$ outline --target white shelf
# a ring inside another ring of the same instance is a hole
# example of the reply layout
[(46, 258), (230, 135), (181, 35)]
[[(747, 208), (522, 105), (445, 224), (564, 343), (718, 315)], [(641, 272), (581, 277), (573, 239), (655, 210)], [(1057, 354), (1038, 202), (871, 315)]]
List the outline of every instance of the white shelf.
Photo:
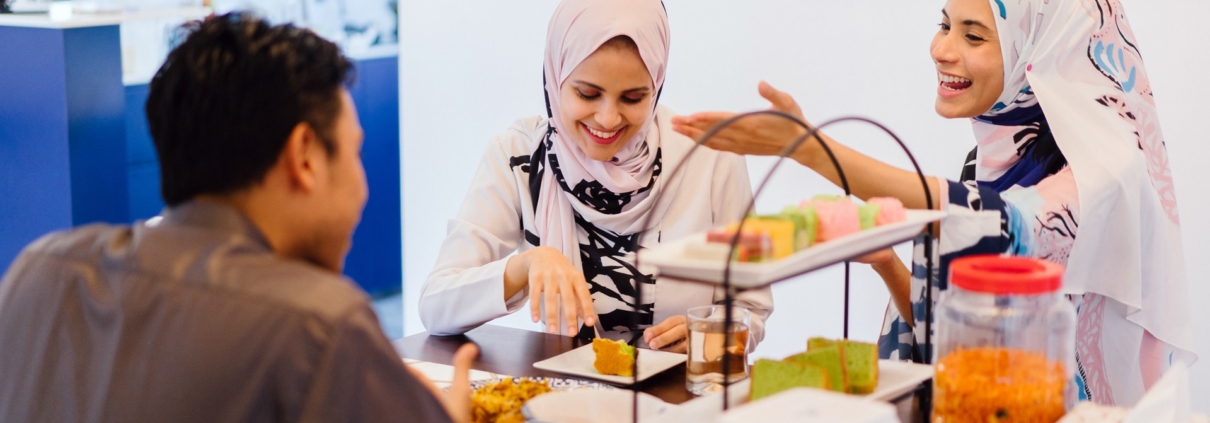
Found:
[(392, 57), (398, 57), (400, 50), (399, 44), (391, 44), (387, 45), (377, 45), (362, 49), (359, 51), (352, 51), (353, 49), (345, 52), (350, 59), (357, 60), (368, 60)]
[(118, 25), (125, 22), (159, 19), (175, 18), (194, 19), (204, 18), (212, 13), (211, 9), (200, 7), (185, 7), (183, 8), (152, 9), (133, 12), (111, 13), (74, 13), (67, 20), (51, 20), (49, 14), (0, 14), (0, 26), (37, 28), (64, 29)]

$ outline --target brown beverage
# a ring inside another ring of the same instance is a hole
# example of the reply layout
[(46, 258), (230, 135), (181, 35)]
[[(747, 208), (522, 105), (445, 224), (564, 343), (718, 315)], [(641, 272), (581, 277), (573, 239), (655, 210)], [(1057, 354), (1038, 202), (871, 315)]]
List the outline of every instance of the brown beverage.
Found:
[[(730, 329), (731, 337), (729, 347), (725, 347), (724, 326), (722, 319), (701, 320), (690, 318), (688, 325), (689, 333), (687, 353), (687, 389), (697, 395), (722, 389), (724, 373), (723, 360), (725, 355), (728, 361), (727, 378), (733, 383), (745, 379), (748, 374), (747, 346), (749, 339), (749, 326), (743, 322), (733, 322)], [(742, 320), (747, 320), (747, 313), (743, 313)]]

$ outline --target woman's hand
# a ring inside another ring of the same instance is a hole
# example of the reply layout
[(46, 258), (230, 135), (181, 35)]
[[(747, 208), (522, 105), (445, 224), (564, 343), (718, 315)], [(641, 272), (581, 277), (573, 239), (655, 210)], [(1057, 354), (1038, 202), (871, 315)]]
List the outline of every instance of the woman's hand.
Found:
[(559, 322), (559, 311), (562, 310), (567, 335), (574, 335), (579, 331), (577, 319), (582, 319), (585, 325), (594, 327), (596, 316), (588, 286), (580, 269), (576, 268), (562, 253), (548, 246), (540, 246), (517, 255), (510, 259), (506, 265), (505, 278), (505, 297), (506, 301), (522, 289), (528, 286), (531, 312), (531, 319), (535, 322), (539, 322), (544, 305), (547, 332), (556, 334), (560, 333)]
[(911, 306), (911, 270), (903, 264), (893, 250), (890, 248), (863, 256), (854, 261), (871, 264), (873, 269), (883, 280), (891, 296), (893, 303), (905, 322), (912, 326), (913, 316)]
[(650, 348), (654, 349), (680, 353), (685, 353), (687, 350), (687, 344), (688, 330), (686, 324), (686, 317), (683, 315), (675, 315), (656, 325), (648, 328), (644, 332), (644, 340)]
[(448, 391), (443, 391), (435, 386), (423, 373), (409, 366), (406, 367), (417, 379), (424, 386), (441, 402), (454, 423), (471, 423), (471, 394), (469, 378), (469, 371), (479, 351), (476, 345), (472, 343), (468, 343), (461, 346), (456, 352), (453, 358), (454, 376)]
[[(723, 129), (710, 139), (705, 145), (713, 149), (751, 155), (778, 155), (789, 144), (807, 132), (805, 128), (784, 118), (770, 115), (759, 115), (742, 119)], [(674, 130), (691, 138), (697, 139), (718, 123), (737, 114), (729, 112), (702, 112), (687, 116), (675, 116), (672, 121)], [(771, 102), (770, 109), (787, 113), (805, 122), (800, 107), (789, 94), (777, 90), (767, 83), (761, 82), (759, 86), (760, 95)]]
[(869, 264), (876, 268), (883, 266), (889, 265), (892, 261), (894, 254), (895, 254), (893, 249), (888, 248), (886, 249), (867, 254), (852, 260), (859, 263)]

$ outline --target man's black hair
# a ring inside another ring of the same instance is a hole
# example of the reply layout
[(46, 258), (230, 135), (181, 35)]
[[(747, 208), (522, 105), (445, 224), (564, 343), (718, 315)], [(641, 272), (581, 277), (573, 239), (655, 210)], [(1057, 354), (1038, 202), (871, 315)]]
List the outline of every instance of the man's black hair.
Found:
[(290, 24), (274, 25), (249, 13), (234, 12), (183, 25), (176, 35), (177, 44), (150, 83), (146, 110), (150, 131), (159, 158), (162, 196), (168, 206), (178, 205), (202, 194), (230, 194), (260, 182), (279, 157), (292, 130), (300, 123), (307, 123), (315, 130), (328, 155), (336, 151), (330, 128), (341, 110), (340, 89), (354, 78), (354, 67), (335, 44), (320, 37), (311, 31)]

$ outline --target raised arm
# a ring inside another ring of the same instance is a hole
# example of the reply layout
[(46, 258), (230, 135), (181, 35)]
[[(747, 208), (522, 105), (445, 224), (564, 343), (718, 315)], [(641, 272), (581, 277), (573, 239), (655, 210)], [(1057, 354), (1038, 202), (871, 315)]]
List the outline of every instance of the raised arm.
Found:
[[(909, 209), (927, 209), (926, 199), (916, 172), (892, 166), (848, 148), (821, 132), (817, 135), (832, 151), (845, 174), (853, 194), (862, 199), (873, 197), (897, 197)], [(807, 133), (806, 129), (783, 118), (772, 116), (753, 116), (741, 120), (719, 132), (706, 145), (714, 149), (742, 154), (759, 155), (776, 155), (794, 140)], [(810, 168), (838, 186), (842, 184), (834, 166), (818, 142), (809, 139), (792, 154), (792, 158), (801, 164)], [(703, 112), (687, 116), (679, 116), (673, 119), (674, 129), (696, 140), (717, 123), (736, 115), (730, 112)], [(800, 107), (790, 95), (762, 82), (759, 87), (760, 95), (770, 101), (772, 110), (785, 112), (804, 120)], [(939, 208), (939, 182), (934, 178), (926, 178), (933, 201), (933, 209)]]

